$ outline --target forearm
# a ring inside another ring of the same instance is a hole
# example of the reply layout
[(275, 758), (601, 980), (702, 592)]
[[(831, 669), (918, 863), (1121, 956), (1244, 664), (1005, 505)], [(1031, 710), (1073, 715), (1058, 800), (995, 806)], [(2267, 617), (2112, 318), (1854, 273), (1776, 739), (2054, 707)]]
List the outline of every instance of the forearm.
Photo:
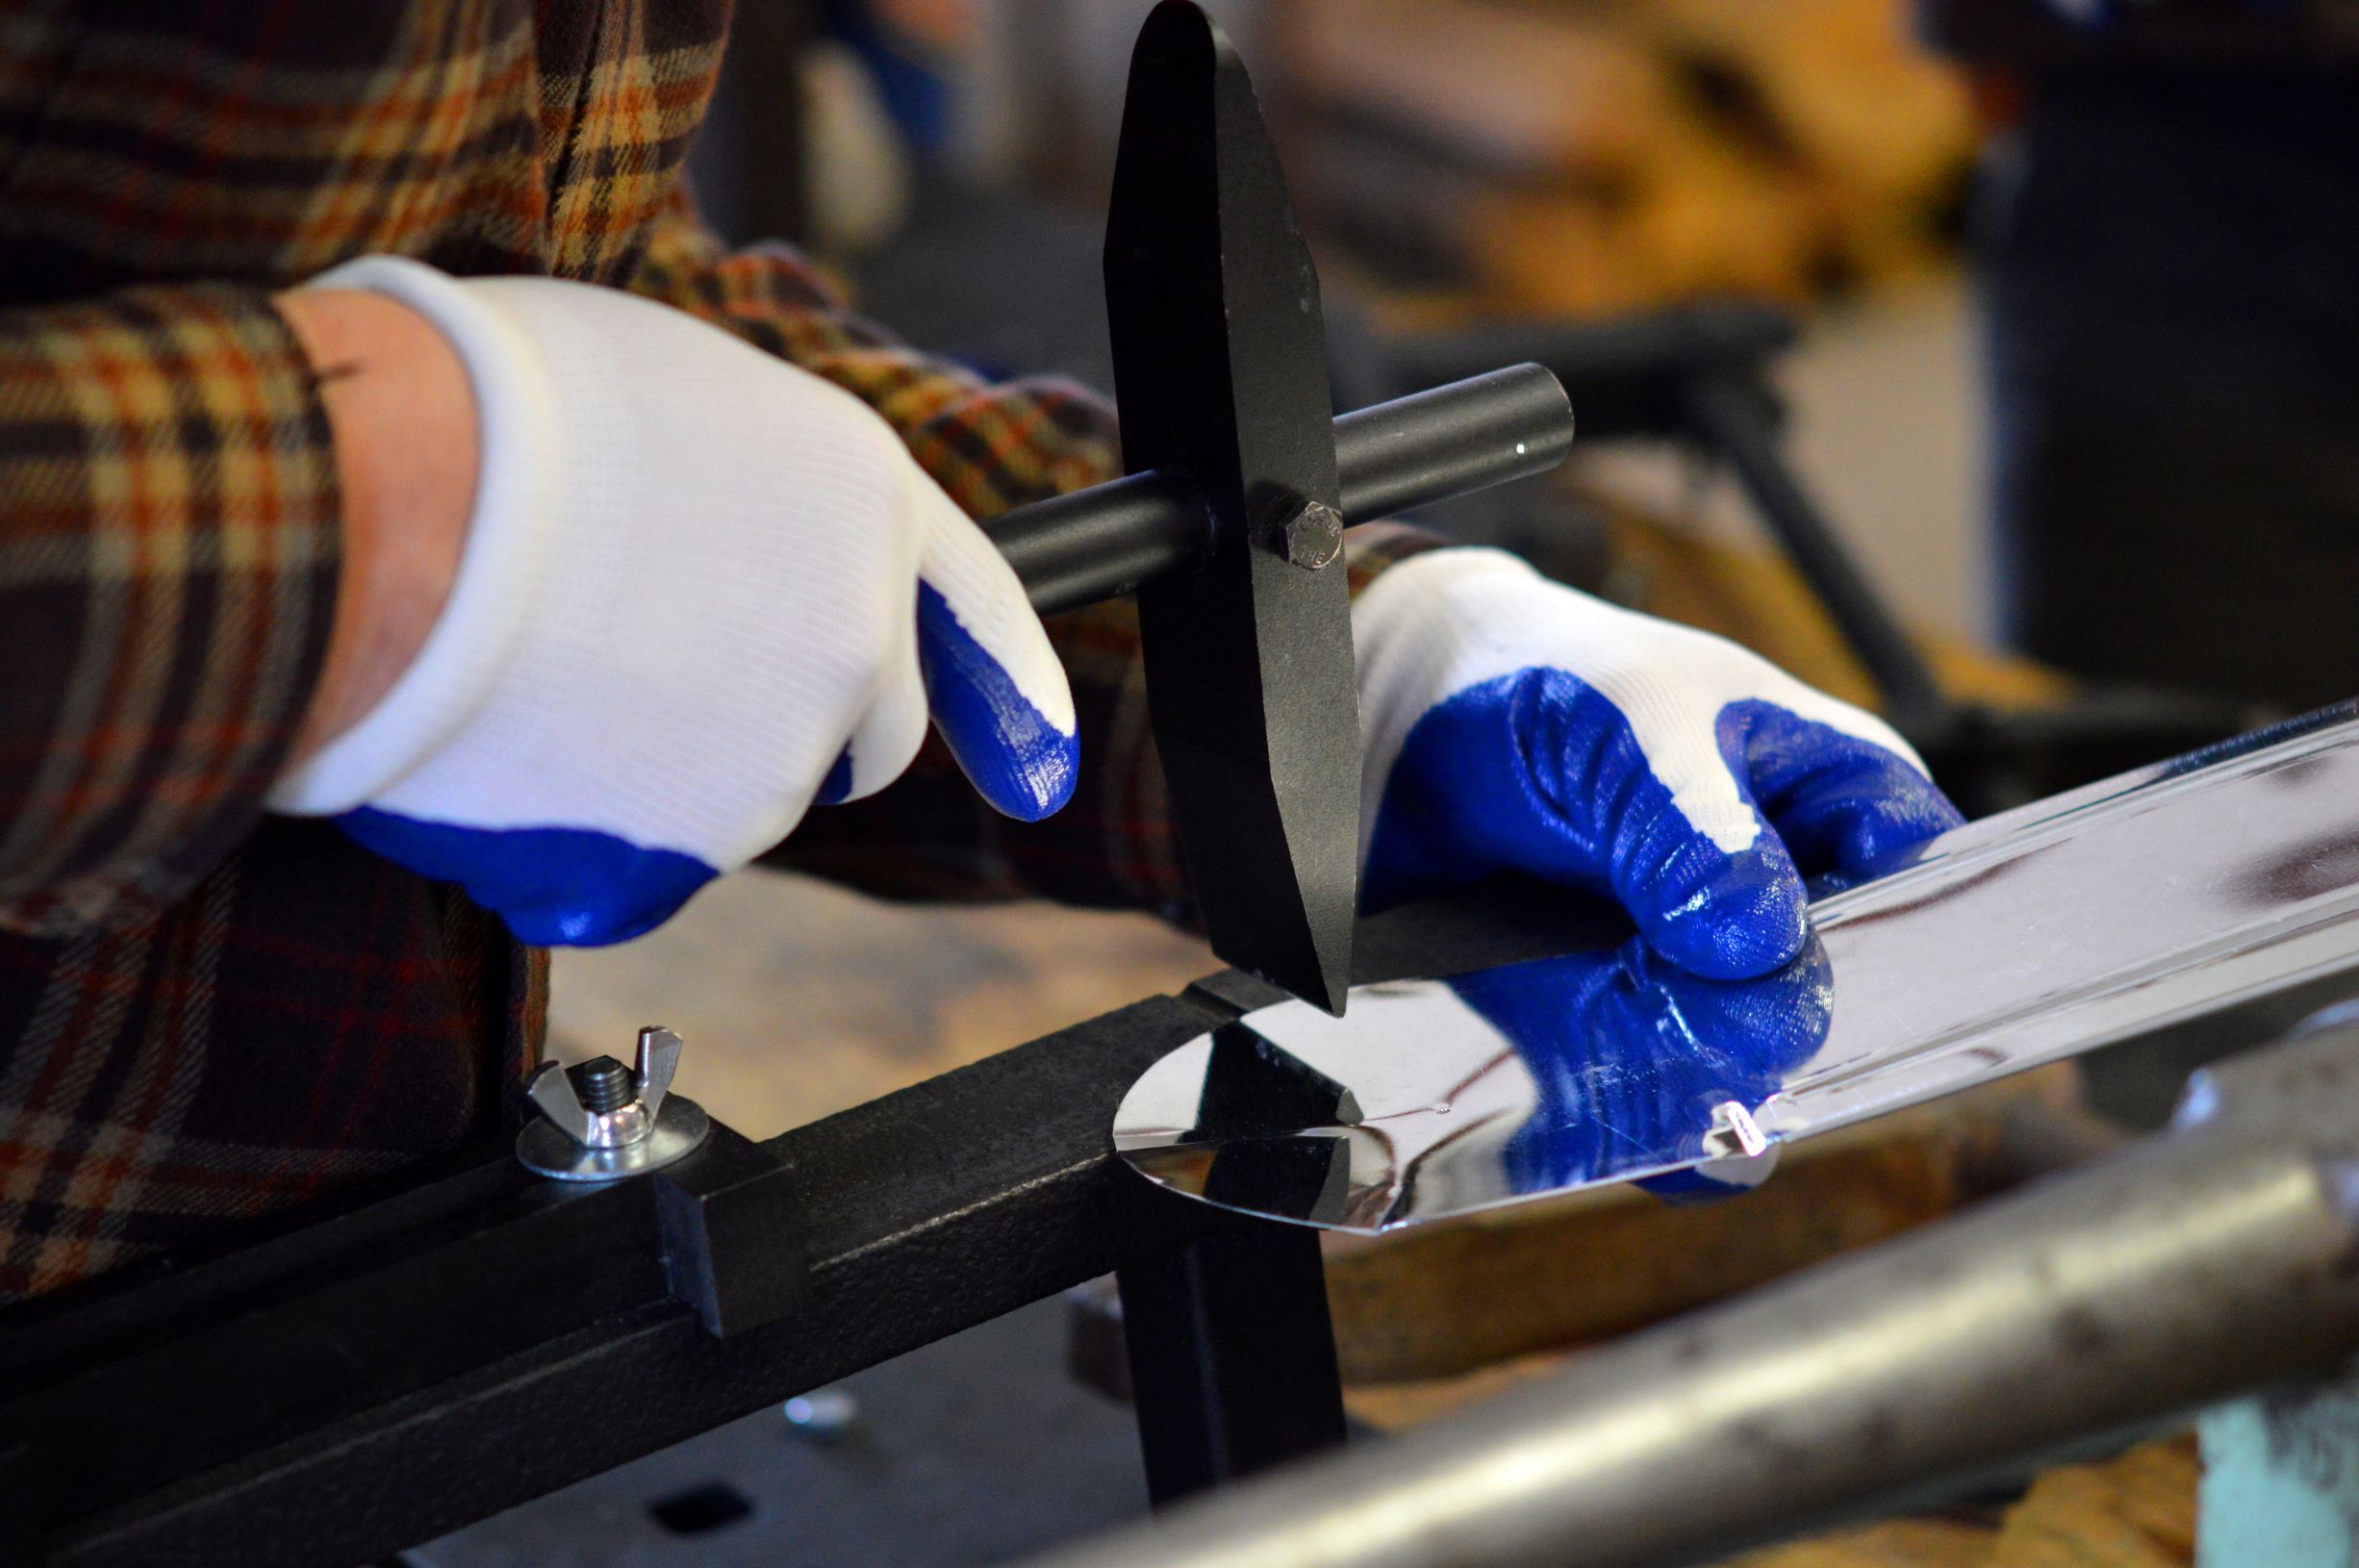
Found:
[(464, 367), (446, 341), (417, 314), (394, 301), (366, 292), (323, 290), (280, 295), (276, 304), (315, 367), (334, 443), (342, 504), (343, 544), (334, 620), (317, 684), (291, 752), (290, 763), (302, 761), (359, 720), (386, 695), (423, 645), (450, 593), (465, 543), (478, 467), (476, 414)]
[(245, 834), (302, 724), (327, 644), (340, 557), (339, 491), (328, 423), (303, 349), (262, 292), (228, 285), (142, 289), (73, 304), (0, 313), (0, 928), (49, 935), (132, 921), (176, 898)]

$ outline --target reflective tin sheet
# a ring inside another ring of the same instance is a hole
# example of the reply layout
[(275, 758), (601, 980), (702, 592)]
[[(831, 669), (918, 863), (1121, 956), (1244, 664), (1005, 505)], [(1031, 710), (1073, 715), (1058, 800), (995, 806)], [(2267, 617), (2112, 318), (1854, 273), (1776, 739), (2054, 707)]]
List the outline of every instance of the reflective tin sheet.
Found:
[(1295, 1000), (1261, 1009), (1166, 1056), (1138, 1081), (1118, 1111), (1115, 1148), (1149, 1178), (1221, 1205), (1317, 1225), (1369, 1231), (1609, 1181), (1638, 1179), (1669, 1191), (1759, 1181), (1780, 1145), (2175, 1023), (2229, 1009), (2359, 967), (2359, 721), (2349, 706), (1967, 825), (1933, 842), (1911, 868), (1813, 905), (1815, 942), (1792, 967), (1766, 979), (1728, 984), (1688, 977), (1638, 945), (1429, 980), (1355, 988), (1344, 1019)]

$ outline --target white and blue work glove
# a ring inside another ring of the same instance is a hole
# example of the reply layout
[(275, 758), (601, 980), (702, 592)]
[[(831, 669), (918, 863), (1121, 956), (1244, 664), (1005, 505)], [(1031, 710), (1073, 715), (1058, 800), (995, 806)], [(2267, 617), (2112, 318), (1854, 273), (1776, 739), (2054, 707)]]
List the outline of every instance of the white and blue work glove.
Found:
[(1353, 609), (1363, 728), (1363, 897), (1371, 909), (1508, 870), (1591, 888), (1615, 897), (1655, 949), (1692, 974), (1726, 980), (1765, 974), (1795, 958), (1806, 941), (1806, 876), (1823, 890), (1871, 877), (1961, 819), (1904, 742), (1877, 718), (1809, 688), (1750, 652), (1716, 637), (1617, 608), (1553, 582), (1504, 551), (1463, 546), (1433, 550), (1391, 567), (1365, 589)]
[(682, 313), (611, 290), (547, 279), (456, 280), (415, 262), (375, 257), (335, 269), (313, 287), (375, 291), (415, 308), (455, 346), (472, 384), (481, 428), (479, 483), (460, 568), (444, 610), (415, 661), (376, 707), (279, 783), (270, 803), (281, 812), (333, 817), (362, 845), (431, 878), (457, 882), (528, 944), (621, 942), (661, 923), (703, 883), (777, 845), (813, 805), (871, 795), (905, 771), (933, 721), (977, 790), (999, 810), (1029, 821), (1057, 810), (1073, 791), (1078, 754), (1073, 702), (1062, 669), (1012, 569), (874, 412), (849, 393)]
[[(1641, 937), (1617, 948), (1473, 972), (1446, 982), (1463, 1005), (1512, 1053), (1534, 1081), (1535, 1106), (1502, 1154), (1517, 1192), (1586, 1185), (1683, 1160), (1705, 1159), (1717, 1107), (1733, 1100), (1750, 1114), (1784, 1087), (1787, 1075), (1811, 1060), (1824, 1043), (1832, 1021), (1833, 976), (1822, 947), (1811, 938), (1795, 960), (1763, 975), (1738, 980), (1705, 979), (1661, 957)], [(1698, 1169), (1649, 1176), (1640, 1184), (1668, 1198), (1715, 1198), (1755, 1183), (1759, 1170), (1711, 1161)]]

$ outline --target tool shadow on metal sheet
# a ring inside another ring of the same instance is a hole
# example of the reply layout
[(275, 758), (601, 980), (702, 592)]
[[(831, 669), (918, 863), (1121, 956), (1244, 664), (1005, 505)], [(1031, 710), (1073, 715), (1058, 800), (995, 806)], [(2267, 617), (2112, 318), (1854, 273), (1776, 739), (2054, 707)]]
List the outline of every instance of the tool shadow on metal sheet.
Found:
[(1813, 904), (1814, 945), (1788, 969), (1754, 982), (1710, 982), (1681, 972), (1638, 944), (1426, 980), (1356, 987), (1346, 1019), (1291, 1001), (1259, 1008), (1172, 1053), (1138, 1080), (1117, 1116), (1116, 1149), (1150, 1179), (1221, 1206), (1322, 1226), (1371, 1231), (1611, 1181), (1644, 1180), (1663, 1191), (1709, 1192), (1760, 1181), (1780, 1145), (2132, 1037), (2267, 1022), (2271, 1007), (2359, 977), (2359, 715), (2346, 706), (1984, 820), (1936, 839), (1906, 871)]

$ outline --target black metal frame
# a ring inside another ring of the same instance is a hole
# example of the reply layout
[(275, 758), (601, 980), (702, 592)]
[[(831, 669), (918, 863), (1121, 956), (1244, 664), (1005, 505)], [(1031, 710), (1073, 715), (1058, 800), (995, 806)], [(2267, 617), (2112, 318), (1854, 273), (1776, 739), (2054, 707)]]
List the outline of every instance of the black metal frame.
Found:
[[(479, 1147), (403, 1180), (303, 1211), (234, 1251), (149, 1265), (0, 1315), (0, 1563), (315, 1568), (380, 1557), (1110, 1271), (1122, 1270), (1152, 1494), (1163, 1501), (1339, 1440), (1342, 1416), (1314, 1236), (1172, 1197), (1111, 1157), (1107, 1129), (1122, 1094), (1164, 1051), (1281, 993), (1232, 971), (1175, 996), (1147, 1000), (758, 1145), (718, 1126), (711, 1146), (672, 1170), (588, 1191), (532, 1179), (497, 1146)], [(1358, 975), (1365, 980), (1537, 956), (1617, 938), (1619, 915), (1561, 893), (1511, 885), (1363, 923)]]

